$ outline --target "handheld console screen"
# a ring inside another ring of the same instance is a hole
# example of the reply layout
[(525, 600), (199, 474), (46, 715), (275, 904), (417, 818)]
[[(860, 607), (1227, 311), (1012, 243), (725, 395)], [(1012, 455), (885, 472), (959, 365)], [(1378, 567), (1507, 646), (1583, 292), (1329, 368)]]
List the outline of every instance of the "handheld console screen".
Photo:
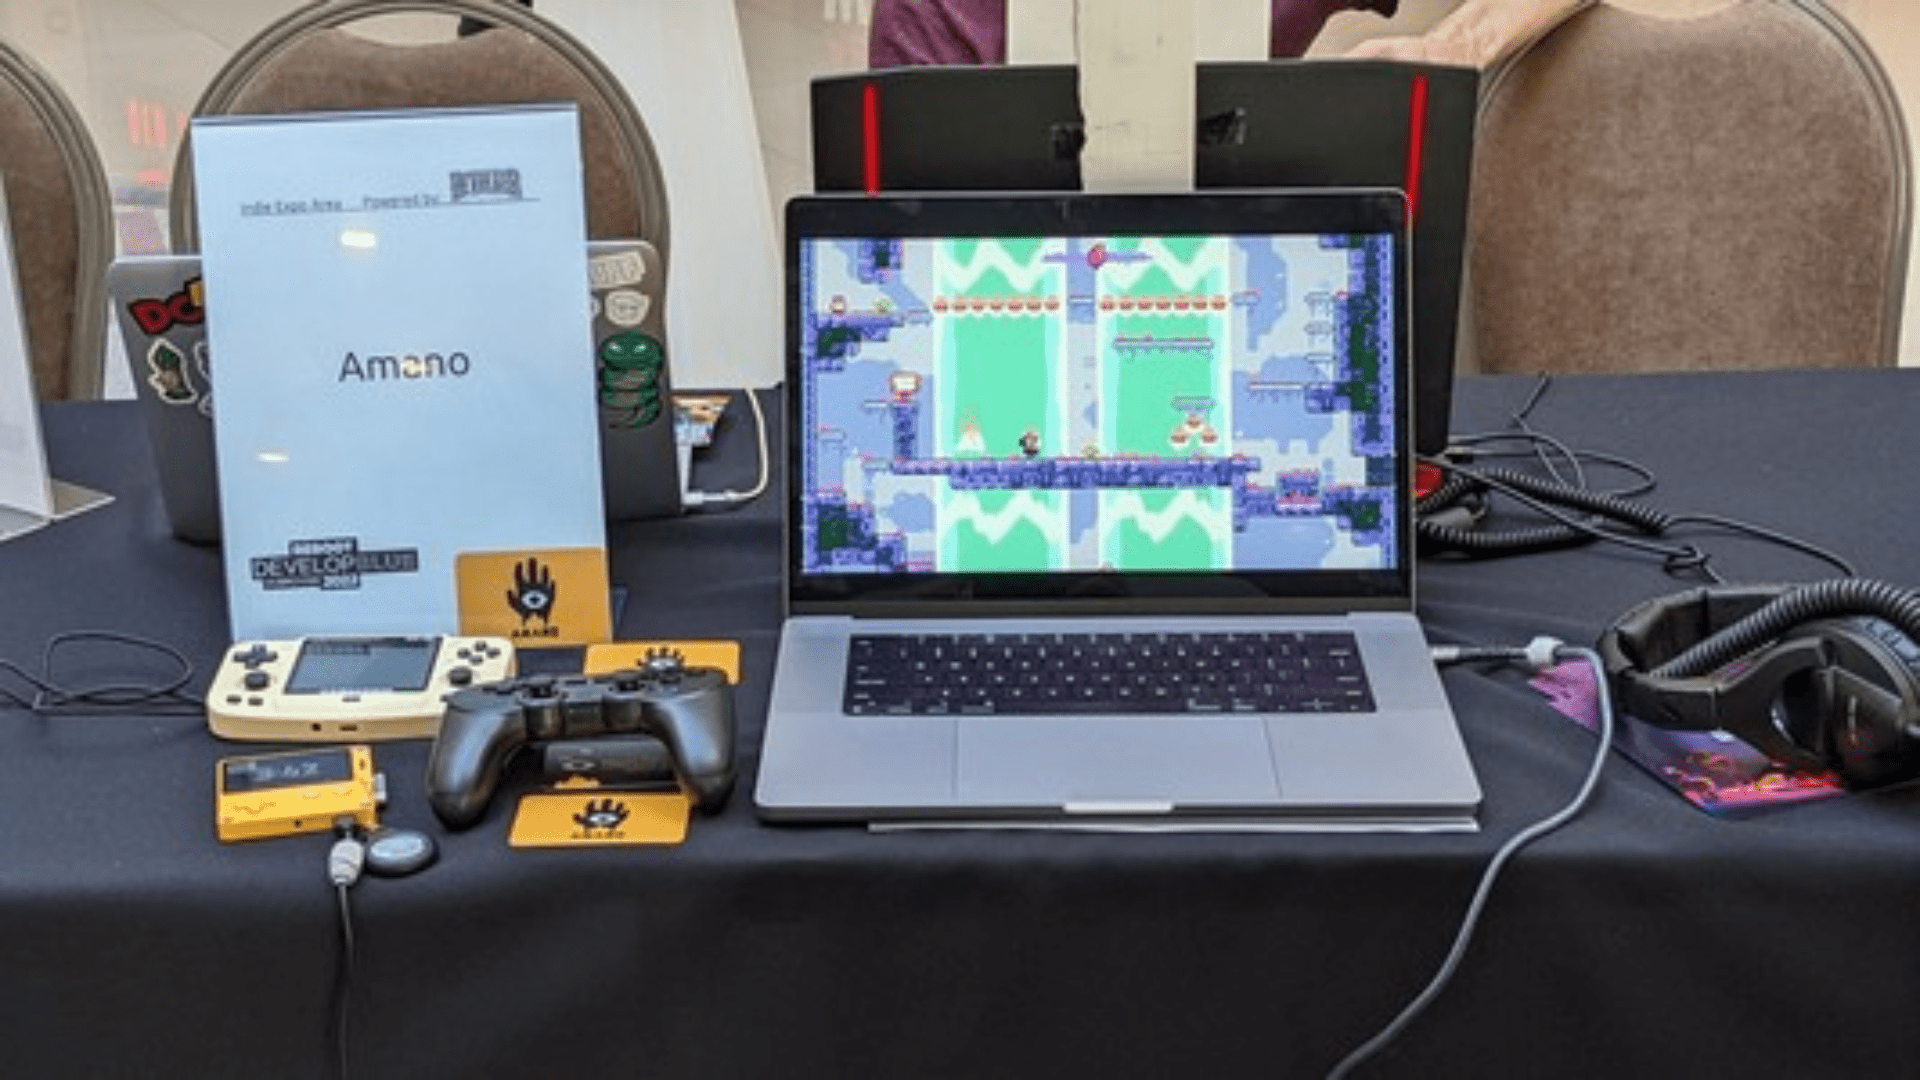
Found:
[(361, 691), (421, 691), (428, 686), (438, 651), (438, 638), (314, 638), (303, 642), (285, 688), (288, 693), (331, 693)]

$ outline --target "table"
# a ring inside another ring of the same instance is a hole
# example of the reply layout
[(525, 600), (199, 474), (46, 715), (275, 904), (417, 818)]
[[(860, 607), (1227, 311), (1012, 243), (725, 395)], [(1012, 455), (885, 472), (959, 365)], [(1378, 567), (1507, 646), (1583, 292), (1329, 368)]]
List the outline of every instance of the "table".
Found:
[[(386, 821), (435, 832), (442, 860), (415, 878), (364, 881), (353, 894), (358, 949), (347, 1044), (353, 1076), (1315, 1077), (1390, 1018), (1439, 963), (1480, 869), (1500, 842), (1567, 799), (1593, 750), (1591, 736), (1553, 713), (1514, 670), (1448, 669), (1444, 677), (1487, 794), (1478, 835), (1134, 835), (981, 832), (873, 834), (851, 827), (762, 827), (749, 801), (779, 616), (779, 495), (738, 511), (613, 527), (613, 577), (631, 588), (621, 636), (736, 637), (744, 644), (739, 793), (677, 848), (552, 852), (507, 849), (505, 799), (472, 831), (441, 833), (421, 795), (424, 743), (380, 744), (377, 759), (394, 783)], [(1700, 813), (1616, 755), (1589, 812), (1512, 863), (1453, 985), (1363, 1076), (1695, 1075), (1867, 1075), (1899, 1070), (1920, 1054), (1920, 796), (1894, 789), (1732, 822)], [(319, 1078), (330, 1074), (329, 1003), (340, 932), (320, 836), (223, 846), (213, 840), (210, 779), (223, 745), (192, 715), (39, 716), (0, 711), (0, 1040), (11, 1075)], [(1578, 445), (1633, 455), (1660, 472), (1660, 506), (1748, 517), (1842, 551), (1868, 576), (1920, 583), (1906, 490), (1920, 452), (1920, 371), (1576, 377), (1553, 382), (1529, 420)], [(52, 406), (45, 417), (56, 475), (117, 494), (115, 505), (0, 546), (0, 657), (31, 665), (53, 632), (100, 627), (167, 640), (208, 673), (226, 644), (217, 554), (167, 536), (137, 415), (126, 402)], [(1630, 603), (1685, 587), (1642, 553), (1595, 547), (1498, 562), (1424, 561), (1420, 609), (1436, 642), (1520, 643), (1541, 632), (1588, 644)], [(1812, 580), (1829, 572), (1800, 555), (1729, 535), (1689, 532), (1733, 580)], [(1455, 431), (1501, 427), (1534, 389), (1531, 378), (1464, 379), (1456, 401)], [(702, 486), (750, 484), (752, 443), (737, 405)]]

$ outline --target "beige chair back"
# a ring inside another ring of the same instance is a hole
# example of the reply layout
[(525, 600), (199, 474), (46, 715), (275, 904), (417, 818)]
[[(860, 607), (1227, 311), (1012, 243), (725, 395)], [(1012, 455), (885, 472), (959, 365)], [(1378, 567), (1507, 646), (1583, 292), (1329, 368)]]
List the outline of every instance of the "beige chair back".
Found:
[(7, 217), (24, 328), (36, 392), (42, 400), (98, 398), (103, 386), (106, 326), (105, 271), (114, 254), (111, 196), (99, 156), (79, 112), (51, 79), (17, 50), (0, 42), (0, 174), (4, 179)]
[(1469, 315), (1478, 370), (1497, 372), (1568, 372), (1890, 365), (1896, 362), (1911, 221), (1909, 148), (1903, 118), (1885, 73), (1853, 28), (1816, 0), (1749, 0), (1692, 20), (1655, 18), (1601, 4), (1584, 8), (1488, 73), (1483, 85), (1468, 245)]
[[(580, 109), (589, 237), (595, 239), (641, 238), (652, 242), (666, 263), (669, 235), (666, 189), (654, 147), (638, 111), (610, 71), (583, 45), (549, 21), (517, 5), (488, 0), (321, 0), (282, 17), (240, 48), (210, 83), (194, 110), (194, 115), (263, 114), (363, 109), (575, 101)], [(352, 34), (341, 27), (368, 17), (403, 13), (432, 13), (478, 18), (495, 27), (466, 37), (420, 45), (392, 45)], [(197, 251), (190, 140), (181, 148), (170, 208), (174, 250)]]

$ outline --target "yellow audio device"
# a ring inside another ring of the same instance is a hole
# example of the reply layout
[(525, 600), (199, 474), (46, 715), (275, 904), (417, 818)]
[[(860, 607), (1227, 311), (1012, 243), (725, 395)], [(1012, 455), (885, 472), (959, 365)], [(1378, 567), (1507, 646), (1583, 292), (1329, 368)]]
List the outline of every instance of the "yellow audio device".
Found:
[(216, 829), (222, 843), (327, 831), (341, 818), (350, 818), (364, 830), (373, 830), (384, 794), (369, 746), (359, 745), (223, 758), (216, 765)]

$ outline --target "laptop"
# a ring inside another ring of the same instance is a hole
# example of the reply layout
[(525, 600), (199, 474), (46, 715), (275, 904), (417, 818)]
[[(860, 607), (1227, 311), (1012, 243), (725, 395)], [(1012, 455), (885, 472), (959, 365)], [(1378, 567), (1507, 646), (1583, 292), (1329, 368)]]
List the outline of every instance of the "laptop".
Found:
[(1398, 191), (1324, 189), (1163, 195), (959, 194), (800, 197), (787, 204), (788, 425), (786, 607), (754, 800), (763, 820), (1173, 827), (1473, 828), (1481, 792), (1414, 613), (1405, 199)]
[[(1319, 58), (1200, 63), (1196, 72), (1194, 183), (1199, 188), (1391, 187), (1409, 192), (1412, 243), (1415, 445), (1422, 454), (1437, 454), (1448, 446), (1472, 154), (1476, 130), (1479, 73), (1473, 68), (1384, 60)], [(916, 67), (819, 77), (811, 83), (812, 163), (815, 191), (1079, 190), (1079, 152), (1085, 140), (1075, 67), (1043, 65), (1011, 67)]]
[(117, 257), (107, 269), (107, 288), (157, 472), (163, 505), (172, 531), (180, 539), (203, 544), (219, 544), (221, 534), (212, 416), (213, 402), (199, 256), (192, 254)]
[[(108, 290), (146, 426), (170, 528), (178, 538), (205, 545), (221, 542), (212, 415), (213, 402), (199, 256), (195, 253), (120, 257), (107, 268)], [(681, 511), (683, 469), (679, 463), (664, 340), (664, 273), (655, 247), (643, 240), (601, 240), (588, 242), (596, 365), (596, 394), (600, 407), (603, 492), (610, 522), (674, 515)]]

